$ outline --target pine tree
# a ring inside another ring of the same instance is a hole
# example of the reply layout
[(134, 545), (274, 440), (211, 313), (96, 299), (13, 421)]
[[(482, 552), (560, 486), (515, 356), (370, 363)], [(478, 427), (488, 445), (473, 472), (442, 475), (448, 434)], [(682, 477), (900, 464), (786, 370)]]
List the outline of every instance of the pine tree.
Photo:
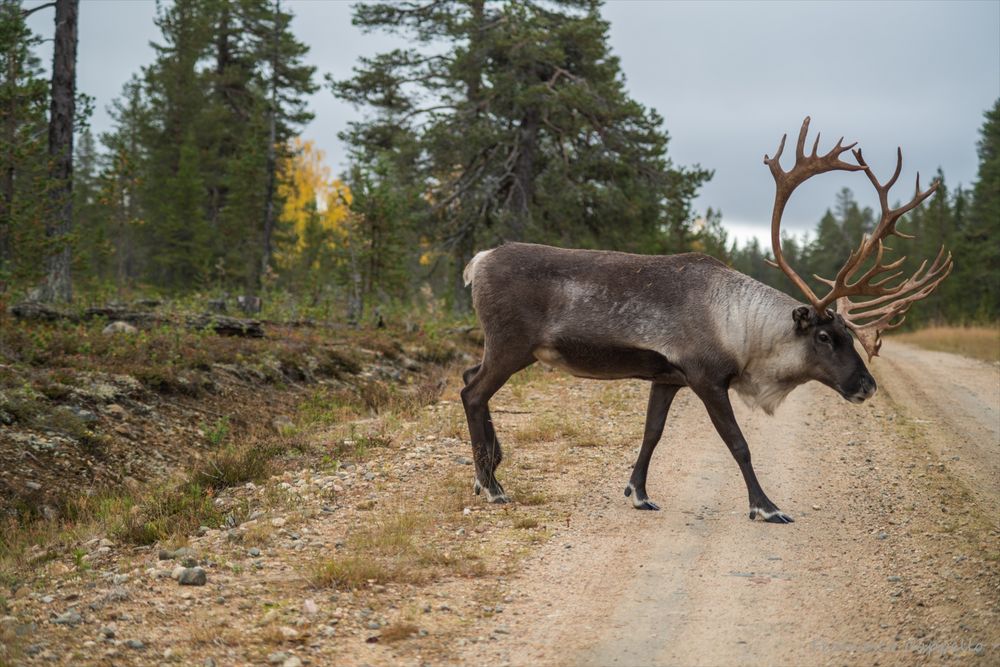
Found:
[(104, 212), (107, 234), (113, 248), (114, 265), (113, 270), (119, 298), (123, 297), (125, 289), (140, 275), (139, 266), (142, 250), (138, 241), (138, 230), (143, 219), (140, 199), (146, 163), (143, 134), (148, 125), (148, 111), (144, 105), (142, 82), (134, 76), (123, 88), (122, 96), (113, 102), (109, 111), (115, 123), (115, 130), (102, 135), (101, 141), (105, 149), (104, 164), (100, 178), (100, 203)]
[(2, 115), (0, 122), (0, 244), (0, 292), (4, 291), (8, 281), (31, 282), (41, 277), (39, 268), (44, 250), (44, 222), (47, 211), (46, 199), (47, 185), (46, 109), (48, 101), (48, 84), (41, 75), (39, 59), (34, 55), (34, 50), (41, 40), (29, 30), (19, 0), (0, 0), (0, 108)]
[(55, 24), (48, 141), (49, 155), (49, 191), (50, 207), (45, 228), (48, 245), (46, 253), (46, 278), (40, 293), (42, 300), (69, 302), (72, 298), (71, 263), (73, 220), (73, 140), (76, 109), (76, 69), (78, 29), (79, 0), (55, 0)]
[(363, 59), (352, 79), (333, 83), (337, 96), (374, 108), (374, 115), (353, 125), (344, 137), (360, 164), (391, 158), (400, 179), (422, 184), (432, 200), (432, 234), (452, 252), (456, 295), (463, 295), (459, 275), (475, 245), (491, 245), (502, 239), (643, 250), (686, 249), (691, 240), (690, 201), (709, 171), (675, 169), (666, 156), (667, 137), (659, 116), (627, 97), (617, 58), (607, 50), (607, 24), (599, 15), (599, 3), (584, 0), (552, 4), (529, 1), (446, 0), (433, 2), (358, 4), (353, 22), (367, 30), (386, 30), (404, 36), (417, 46)]

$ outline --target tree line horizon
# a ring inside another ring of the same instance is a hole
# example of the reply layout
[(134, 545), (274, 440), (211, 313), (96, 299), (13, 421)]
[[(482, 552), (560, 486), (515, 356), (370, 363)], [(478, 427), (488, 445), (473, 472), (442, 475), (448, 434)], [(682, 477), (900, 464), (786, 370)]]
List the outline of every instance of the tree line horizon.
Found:
[[(332, 319), (369, 322), (375, 309), (437, 302), (459, 316), (471, 308), (460, 273), (475, 251), (511, 240), (654, 254), (696, 251), (713, 255), (743, 273), (795, 295), (784, 274), (766, 264), (772, 253), (755, 238), (741, 244), (729, 240), (719, 210), (694, 211), (693, 200), (713, 171), (700, 165), (677, 166), (668, 155), (669, 135), (659, 114), (630, 98), (597, 0), (409, 0), (355, 5), (352, 22), (362, 30), (395, 33), (407, 47), (362, 57), (350, 78), (337, 80), (304, 63), (308, 48), (290, 30), (292, 14), (277, 0), (177, 0), (157, 7), (155, 59), (135, 73), (109, 107), (113, 127), (96, 138), (87, 124), (92, 101), (65, 81), (75, 66), (75, 13), (70, 58), (65, 20), (57, 22), (54, 73), (62, 71), (64, 82), (45, 80), (35, 50), (42, 39), (24, 23), (28, 12), (48, 11), (48, 4), (25, 10), (19, 0), (0, 0), (0, 164), (0, 300), (70, 301), (73, 295), (122, 300), (133, 294), (241, 293), (294, 303), (297, 312)], [(910, 315), (910, 322), (996, 322), (1000, 305), (1000, 104), (999, 100), (983, 113), (977, 181), (969, 188), (949, 188), (939, 168), (939, 191), (899, 226), (917, 238), (893, 245), (909, 273), (944, 244), (955, 256), (956, 271)], [(784, 254), (802, 275), (832, 276), (878, 217), (845, 187), (807, 236), (783, 235)], [(313, 144), (298, 135), (312, 116), (307, 97), (323, 87), (360, 110), (340, 137), (348, 148), (348, 169), (336, 179)], [(72, 129), (70, 138), (53, 139), (53, 126), (68, 104)], [(80, 0), (55, 0), (54, 12), (77, 12)], [(72, 157), (68, 170), (57, 159), (68, 140)]]

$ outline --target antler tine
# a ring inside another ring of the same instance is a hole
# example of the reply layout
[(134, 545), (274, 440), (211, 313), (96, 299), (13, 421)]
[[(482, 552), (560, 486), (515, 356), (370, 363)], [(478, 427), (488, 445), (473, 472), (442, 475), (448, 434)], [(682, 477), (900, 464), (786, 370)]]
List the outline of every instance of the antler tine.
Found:
[(946, 256), (943, 245), (929, 268), (925, 259), (912, 277), (902, 283), (892, 292), (865, 302), (855, 303), (845, 296), (837, 300), (837, 310), (866, 350), (870, 359), (878, 354), (881, 344), (881, 333), (898, 327), (904, 322), (906, 312), (912, 304), (929, 296), (951, 272), (955, 266), (950, 251)]
[(795, 165), (788, 171), (781, 169), (780, 160), (788, 134), (783, 136), (774, 157), (764, 156), (764, 163), (768, 165), (775, 180), (776, 187), (771, 229), (772, 248), (775, 260), (771, 264), (781, 269), (802, 292), (810, 303), (820, 312), (825, 308), (809, 286), (785, 260), (781, 249), (780, 226), (784, 209), (794, 189), (803, 182), (812, 176), (834, 170), (851, 171), (863, 170), (864, 166), (843, 161), (840, 156), (854, 147), (856, 142), (844, 147), (842, 137), (832, 149), (824, 155), (818, 155), (820, 135), (816, 136), (811, 155), (805, 155), (805, 145), (811, 119), (807, 116), (801, 125), (796, 145)]

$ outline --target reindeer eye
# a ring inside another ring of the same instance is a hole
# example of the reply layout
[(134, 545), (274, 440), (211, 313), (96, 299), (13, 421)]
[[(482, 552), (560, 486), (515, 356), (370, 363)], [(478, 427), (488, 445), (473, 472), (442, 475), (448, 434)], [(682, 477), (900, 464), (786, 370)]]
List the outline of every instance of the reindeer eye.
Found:
[(824, 331), (820, 331), (817, 335), (817, 340), (822, 343), (831, 343), (831, 339), (829, 335)]

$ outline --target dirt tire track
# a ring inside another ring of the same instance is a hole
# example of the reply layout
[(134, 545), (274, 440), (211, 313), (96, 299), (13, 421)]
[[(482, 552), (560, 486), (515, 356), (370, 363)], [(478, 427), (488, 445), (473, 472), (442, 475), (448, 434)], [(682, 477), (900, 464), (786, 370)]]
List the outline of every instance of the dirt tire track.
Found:
[[(624, 485), (627, 472), (584, 501), (600, 518), (561, 533), (530, 562), (516, 585), (526, 593), (508, 639), (469, 649), (461, 662), (493, 661), (515, 665), (735, 665), (920, 664), (955, 658), (975, 664), (996, 664), (1000, 659), (996, 516), (956, 501), (970, 485), (987, 508), (998, 499), (996, 444), (974, 437), (995, 414), (968, 400), (962, 408), (976, 415), (915, 420), (900, 413), (899, 400), (909, 415), (945, 413), (913, 377), (925, 377), (946, 392), (949, 385), (972, 386), (993, 394), (974, 394), (982, 405), (997, 405), (997, 368), (944, 355), (891, 346), (874, 370), (880, 383), (891, 388), (863, 406), (850, 406), (816, 383), (797, 389), (773, 419), (736, 406), (764, 491), (798, 522), (786, 527), (747, 521), (745, 490), (736, 465), (712, 428), (702, 405), (687, 392), (677, 398), (650, 472), (649, 494), (665, 510), (658, 513), (637, 512), (607, 487)], [(936, 451), (954, 432), (964, 433), (960, 467), (939, 461)], [(963, 370), (922, 376), (933, 365)], [(955, 432), (955, 418), (965, 425)]]
[(927, 430), (928, 442), (938, 456), (948, 459), (954, 470), (965, 482), (982, 509), (1000, 522), (1000, 366), (952, 354), (929, 351), (890, 341), (884, 363), (892, 371), (883, 374), (883, 385), (901, 411), (918, 423), (932, 425)]

